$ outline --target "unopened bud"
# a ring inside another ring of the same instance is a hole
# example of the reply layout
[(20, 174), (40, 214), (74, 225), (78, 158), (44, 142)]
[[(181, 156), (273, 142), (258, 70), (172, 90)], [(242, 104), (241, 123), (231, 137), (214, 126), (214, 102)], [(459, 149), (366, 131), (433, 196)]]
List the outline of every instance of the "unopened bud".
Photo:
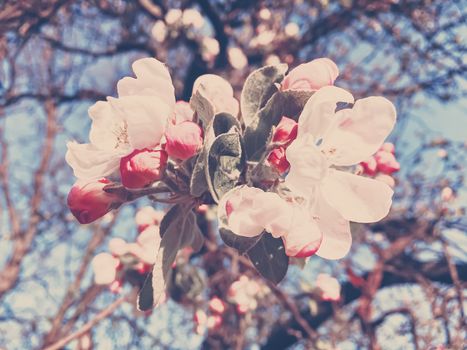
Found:
[(287, 74), (282, 83), (282, 90), (316, 91), (323, 87), (332, 85), (339, 74), (338, 68), (334, 62), (327, 58), (319, 58), (306, 63), (302, 64), (293, 69)]
[(274, 149), (273, 149), (269, 155), (267, 159), (270, 165), (276, 169), (280, 174), (284, 173), (289, 169), (290, 165), (286, 157), (286, 152), (284, 147), (278, 147)]
[(166, 140), (165, 150), (170, 157), (177, 159), (184, 160), (188, 159), (197, 154), (203, 143), (202, 130), (198, 124), (188, 121), (186, 121), (176, 125), (169, 126), (165, 134)]
[(127, 156), (122, 158), (120, 164), (120, 171), (122, 183), (126, 188), (141, 188), (161, 179), (165, 170), (167, 162), (167, 153), (163, 150), (155, 150), (143, 149), (141, 150), (135, 150)]
[(68, 207), (72, 213), (81, 224), (88, 224), (100, 218), (122, 202), (118, 195), (105, 192), (103, 188), (111, 183), (111, 182), (106, 179), (101, 179), (101, 180), (86, 182), (88, 181), (79, 180), (74, 184), (69, 193), (67, 200)]

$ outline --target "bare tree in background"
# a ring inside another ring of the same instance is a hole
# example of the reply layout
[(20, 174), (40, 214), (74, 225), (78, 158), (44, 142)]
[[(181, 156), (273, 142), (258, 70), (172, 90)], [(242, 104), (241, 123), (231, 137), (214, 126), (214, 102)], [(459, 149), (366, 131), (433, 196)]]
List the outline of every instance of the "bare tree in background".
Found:
[[(29, 1), (2, 1), (0, 9), (0, 221), (1, 234), (0, 265), (0, 346), (9, 349), (108, 348), (109, 340), (115, 349), (145, 348), (282, 349), (286, 347), (332, 349), (342, 343), (349, 348), (394, 349), (459, 349), (465, 348), (466, 326), (464, 302), (466, 276), (465, 143), (441, 137), (423, 123), (432, 103), (456, 103), (466, 93), (465, 34), (467, 7), (464, 1), (391, 0), (289, 1), (106, 1), (33, 0)], [(237, 89), (252, 70), (269, 62), (283, 61), (293, 66), (316, 57), (331, 57), (342, 70), (337, 83), (357, 95), (385, 95), (397, 103), (400, 123), (394, 138), (403, 169), (397, 177), (396, 198), (392, 213), (381, 223), (353, 227), (354, 246), (346, 259), (332, 263), (315, 258), (302, 270), (291, 266), (287, 279), (278, 286), (262, 281), (248, 261), (226, 246), (219, 246), (215, 225), (205, 217), (202, 230), (208, 240), (200, 254), (190, 257), (190, 265), (180, 269), (180, 277), (202, 275), (203, 289), (196, 283), (183, 283), (170, 291), (173, 301), (145, 315), (134, 310), (136, 287), (127, 286), (117, 295), (91, 282), (90, 261), (96, 253), (105, 249), (109, 237), (133, 238), (135, 234), (133, 220), (134, 208), (143, 204), (136, 202), (97, 224), (79, 228), (66, 207), (66, 194), (74, 178), (64, 161), (65, 141), (71, 139), (83, 140), (90, 124), (85, 112), (92, 102), (114, 94), (115, 81), (129, 73), (131, 61), (143, 56), (154, 56), (168, 64), (179, 99), (189, 99), (194, 81), (200, 74), (215, 73), (224, 76)], [(239, 314), (229, 302), (221, 324), (200, 337), (193, 332), (192, 311), (214, 296), (227, 300), (228, 287), (242, 274), (258, 280), (266, 289), (253, 313)], [(324, 302), (312, 290), (311, 276), (322, 270), (334, 274), (342, 283), (342, 297), (339, 303)], [(201, 26), (194, 18), (172, 9), (196, 9), (202, 16)], [(465, 129), (465, 118), (458, 126)]]

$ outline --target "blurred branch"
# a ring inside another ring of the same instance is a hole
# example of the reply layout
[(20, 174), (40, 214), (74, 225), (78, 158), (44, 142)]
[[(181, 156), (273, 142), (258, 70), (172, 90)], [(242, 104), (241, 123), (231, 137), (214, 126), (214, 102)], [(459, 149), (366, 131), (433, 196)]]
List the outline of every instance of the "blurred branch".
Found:
[(127, 301), (127, 297), (121, 297), (113, 302), (100, 312), (92, 319), (85, 324), (78, 330), (63, 338), (52, 345), (44, 349), (47, 350), (57, 350), (61, 349), (70, 342), (82, 336), (90, 331), (94, 326), (107, 317), (120, 307), (120, 305)]

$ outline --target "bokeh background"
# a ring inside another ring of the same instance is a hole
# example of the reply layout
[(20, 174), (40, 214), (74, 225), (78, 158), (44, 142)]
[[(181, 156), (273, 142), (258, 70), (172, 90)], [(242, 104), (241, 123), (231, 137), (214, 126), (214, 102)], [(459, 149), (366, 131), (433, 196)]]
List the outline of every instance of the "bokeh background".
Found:
[[(467, 88), (467, 5), (465, 1), (427, 0), (297, 0), (279, 1), (221, 0), (168, 1), (160, 0), (35, 0), (0, 1), (0, 349), (41, 349), (67, 339), (64, 349), (463, 349), (466, 345), (465, 284), (467, 277), (466, 196), (467, 104), (465, 99)], [(137, 235), (134, 211), (148, 203), (142, 200), (129, 204), (95, 224), (80, 227), (66, 208), (66, 196), (75, 178), (64, 160), (67, 140), (87, 141), (90, 124), (86, 109), (97, 100), (116, 95), (116, 81), (131, 72), (131, 63), (138, 58), (151, 56), (167, 63), (180, 101), (190, 99), (193, 81), (201, 74), (214, 73), (225, 77), (234, 87), (238, 98), (244, 78), (255, 68), (284, 61), (291, 67), (318, 57), (330, 57), (341, 69), (336, 85), (350, 90), (357, 98), (380, 94), (391, 99), (398, 108), (398, 125), (391, 137), (402, 170), (396, 174), (395, 200), (391, 214), (379, 224), (353, 226), (354, 247), (345, 259), (333, 262), (313, 257), (305, 267), (291, 266), (285, 280), (277, 287), (266, 285), (254, 271), (238, 262), (225, 245), (190, 258), (189, 275), (201, 276), (202, 284), (184, 285), (186, 297), (178, 295), (148, 314), (137, 312), (134, 307), (135, 287), (127, 282), (119, 294), (93, 283), (90, 261), (97, 252), (106, 251), (109, 238), (120, 237), (130, 241)], [(265, 287), (266, 292), (256, 296), (256, 310), (241, 315), (227, 299), (227, 290), (243, 274)], [(193, 317), (196, 308), (208, 311), (207, 301), (215, 295), (226, 301), (227, 309), (219, 326), (197, 332)], [(337, 278), (342, 286), (341, 301), (334, 303), (323, 301), (312, 291), (318, 273), (327, 273)]]

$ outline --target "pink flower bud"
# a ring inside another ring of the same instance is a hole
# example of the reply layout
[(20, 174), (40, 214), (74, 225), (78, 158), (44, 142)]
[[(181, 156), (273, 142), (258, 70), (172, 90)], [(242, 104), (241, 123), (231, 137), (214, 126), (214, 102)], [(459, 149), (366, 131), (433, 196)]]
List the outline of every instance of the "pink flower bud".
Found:
[(380, 150), (392, 153), (393, 155), (395, 152), (395, 147), (393, 143), (387, 142), (381, 146)]
[(150, 272), (152, 270), (152, 266), (151, 264), (147, 264), (142, 262), (138, 262), (140, 263), (136, 264), (135, 269), (138, 273), (142, 274), (146, 274)]
[(282, 83), (282, 90), (291, 90), (314, 91), (318, 90), (323, 87), (332, 85), (339, 74), (338, 68), (334, 62), (327, 58), (319, 58), (306, 63), (302, 64), (291, 70), (286, 76)]
[(135, 150), (127, 156), (121, 158), (120, 165), (120, 171), (122, 183), (126, 188), (141, 188), (161, 179), (167, 163), (167, 153), (163, 150), (155, 150), (144, 149), (140, 150)]
[(166, 140), (165, 150), (166, 150), (169, 156), (176, 159), (185, 160), (190, 158), (196, 154), (202, 146), (203, 142), (202, 130), (198, 124), (190, 121), (186, 121), (174, 126), (169, 126), (165, 134)]
[(204, 310), (199, 309), (195, 311), (194, 318), (194, 322), (198, 325), (202, 325), (206, 324), (207, 320), (207, 315)]
[(225, 305), (223, 301), (219, 298), (217, 297), (213, 297), (209, 302), (209, 306), (210, 310), (216, 313), (220, 314), (224, 313), (225, 309)]
[(321, 291), (321, 296), (323, 300), (330, 301), (337, 301), (340, 299), (340, 295), (341, 287), (337, 279), (327, 274), (318, 274), (316, 281), (316, 285)]
[(221, 324), (222, 322), (222, 317), (219, 315), (212, 315), (208, 317), (206, 324), (208, 329), (211, 330), (217, 329)]
[(172, 124), (176, 125), (181, 123), (185, 121), (192, 121), (193, 119), (194, 112), (191, 108), (189, 103), (184, 101), (177, 101), (174, 108), (174, 115), (172, 119)]
[(109, 212), (115, 207), (122, 202), (118, 195), (105, 192), (103, 188), (111, 182), (106, 179), (101, 179), (101, 180), (86, 182), (88, 181), (79, 180), (75, 183), (68, 194), (67, 205), (72, 213), (81, 224), (88, 224), (100, 218)]
[(375, 155), (375, 159), (377, 164), (378, 170), (382, 173), (389, 175), (400, 170), (400, 165), (397, 161), (393, 153), (392, 153), (385, 151), (378, 151)]
[(138, 228), (138, 232), (142, 232), (148, 227), (153, 225), (158, 226), (162, 220), (165, 214), (162, 210), (155, 210), (152, 206), (147, 206), (138, 210), (135, 216), (135, 220)]
[(455, 197), (454, 191), (449, 187), (444, 187), (441, 192), (441, 200), (445, 202), (449, 202), (453, 200)]
[(285, 148), (281, 146), (276, 148), (272, 150), (267, 159), (270, 165), (276, 169), (280, 174), (284, 173), (289, 169), (290, 165), (286, 157), (286, 153)]
[(294, 140), (296, 139), (297, 135), (298, 127), (298, 123), (293, 120), (293, 119), (283, 116), (281, 120), (277, 126), (276, 125), (275, 131), (273, 137), (273, 142), (278, 142), (283, 143), (285, 147), (290, 144)]
[(370, 176), (375, 176), (377, 172), (377, 162), (374, 156), (372, 156), (367, 160), (365, 161), (360, 163), (360, 164), (363, 168), (363, 173)]
[(123, 282), (120, 280), (115, 280), (109, 285), (109, 289), (112, 293), (117, 294), (121, 293), (123, 288), (123, 286), (122, 288)]
[(120, 238), (112, 238), (109, 242), (108, 246), (109, 248), (110, 253), (115, 256), (120, 256), (125, 255), (128, 251), (128, 243), (124, 240)]
[(94, 274), (94, 279), (95, 283), (100, 285), (112, 283), (116, 278), (117, 267), (118, 267), (120, 263), (119, 259), (115, 257), (108, 253), (100, 253), (93, 257), (91, 264)]

